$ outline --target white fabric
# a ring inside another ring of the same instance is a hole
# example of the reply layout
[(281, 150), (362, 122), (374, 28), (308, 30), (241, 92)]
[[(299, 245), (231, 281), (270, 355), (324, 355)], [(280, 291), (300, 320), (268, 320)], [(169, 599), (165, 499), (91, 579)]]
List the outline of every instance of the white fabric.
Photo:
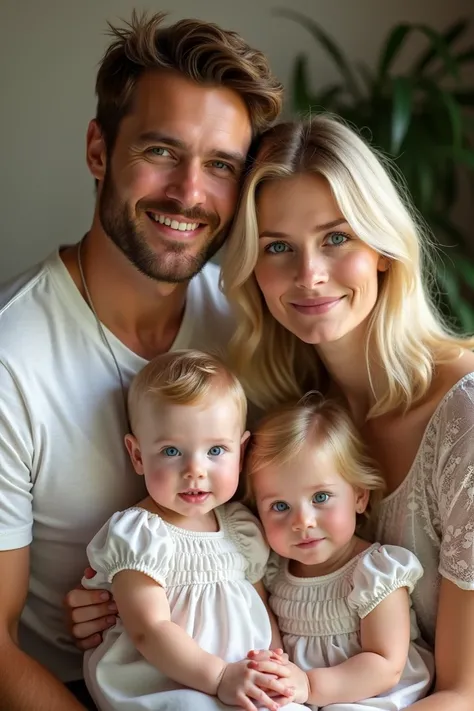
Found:
[[(288, 571), (288, 560), (272, 555), (264, 581), (270, 593), (270, 606), (277, 617), (285, 649), (292, 661), (304, 670), (322, 667), (334, 667), (362, 651), (360, 639), (360, 621), (391, 593), (401, 587), (406, 587), (410, 594), (423, 572), (420, 563), (408, 550), (399, 547), (374, 544), (334, 573), (314, 578), (297, 578)], [(431, 684), (433, 664), (431, 653), (417, 645), (418, 630), (414, 615), (411, 615), (411, 643), (406, 666), (397, 687), (376, 698), (350, 704), (332, 704), (323, 708), (333, 711), (373, 709), (392, 711), (403, 709), (426, 695)]]
[(423, 638), (430, 646), (434, 646), (440, 576), (444, 577), (463, 589), (474, 590), (474, 372), (463, 377), (447, 394), (440, 403), (425, 432), (415, 459), (409, 473), (397, 490), (383, 500), (378, 515), (377, 540), (407, 548), (417, 556), (423, 567), (425, 573), (413, 592), (413, 604)]
[[(243, 660), (250, 649), (269, 649), (271, 641), (271, 625), (265, 606), (252, 584), (263, 578), (269, 551), (257, 520), (241, 503), (232, 503), (215, 510), (220, 529), (216, 533), (188, 531), (166, 523), (157, 515), (136, 507), (115, 514), (90, 543), (87, 550), (90, 563), (98, 573), (99, 586), (109, 588), (115, 574), (122, 570), (140, 570), (164, 587), (170, 605), (171, 619), (182, 628), (206, 651), (230, 662)], [(182, 694), (182, 686), (166, 677), (143, 658), (131, 642), (119, 619), (116, 625), (105, 633), (103, 644), (85, 656), (85, 677), (94, 700), (102, 711), (177, 710), (186, 701), (193, 710), (223, 707), (218, 701), (202, 693)], [(92, 586), (85, 579), (82, 584)]]
[[(22, 647), (65, 681), (82, 678), (82, 656), (75, 648), (66, 630), (62, 600), (65, 593), (78, 584), (87, 562), (86, 547), (94, 534), (113, 512), (136, 503), (144, 494), (142, 477), (135, 476), (123, 443), (126, 421), (119, 380), (112, 358), (101, 338), (95, 319), (56, 252), (43, 263), (0, 290), (0, 551), (31, 545), (30, 591), (22, 619), (20, 634)], [(234, 325), (226, 302), (218, 287), (218, 267), (209, 265), (190, 283), (182, 325), (172, 348), (225, 349)], [(127, 348), (111, 333), (106, 332), (127, 384), (146, 362)]]

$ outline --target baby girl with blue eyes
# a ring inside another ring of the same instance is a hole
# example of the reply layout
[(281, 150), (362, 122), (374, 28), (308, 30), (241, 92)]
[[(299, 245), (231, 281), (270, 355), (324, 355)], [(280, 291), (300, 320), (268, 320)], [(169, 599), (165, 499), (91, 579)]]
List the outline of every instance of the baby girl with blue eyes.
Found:
[[(257, 428), (249, 447), (246, 465), (248, 498), (257, 508), (272, 553), (264, 580), (290, 662), (290, 675), (287, 680), (295, 690), (293, 700), (310, 706), (335, 711), (395, 711), (406, 708), (428, 693), (432, 682), (433, 658), (419, 639), (419, 632), (411, 609), (410, 594), (424, 571), (412, 552), (398, 546), (370, 544), (356, 534), (359, 526), (368, 521), (383, 488), (383, 481), (366, 455), (358, 433), (344, 408), (336, 403), (309, 395), (299, 403), (273, 412)], [(250, 655), (256, 669), (270, 658), (268, 651), (255, 649)]]
[[(85, 654), (85, 680), (99, 711), (188, 711), (218, 711), (232, 707), (252, 711), (263, 708), (277, 710), (281, 705), (293, 710), (304, 708), (292, 703), (294, 691), (284, 678), (290, 674), (276, 622), (268, 609), (262, 580), (270, 551), (258, 521), (241, 503), (228, 503), (236, 491), (248, 434), (246, 427), (247, 400), (238, 379), (215, 357), (195, 351), (176, 351), (155, 358), (133, 380), (129, 393), (129, 416), (132, 432), (124, 438), (136, 474), (143, 476), (148, 496), (134, 507), (115, 513), (89, 544), (87, 551), (90, 564), (98, 573), (91, 581), (83, 580), (84, 586), (110, 589), (120, 612), (116, 625), (105, 632), (101, 646)], [(268, 657), (257, 664), (246, 656), (254, 648), (267, 651)]]

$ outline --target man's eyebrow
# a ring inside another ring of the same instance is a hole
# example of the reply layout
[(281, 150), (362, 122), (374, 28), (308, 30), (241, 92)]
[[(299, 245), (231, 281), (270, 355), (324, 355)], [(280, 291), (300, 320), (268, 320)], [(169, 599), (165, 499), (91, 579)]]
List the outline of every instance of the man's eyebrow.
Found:
[[(180, 150), (189, 150), (189, 146), (183, 141), (166, 134), (153, 131), (149, 131), (141, 134), (136, 142), (140, 145), (148, 143), (156, 143), (165, 144), (169, 146), (174, 147)], [(211, 150), (209, 154), (213, 156), (214, 158), (243, 165), (246, 160), (246, 155), (238, 151), (224, 151), (219, 149)]]
[[(328, 230), (343, 224), (348, 224), (346, 218), (339, 218), (335, 220), (324, 224), (316, 225), (313, 229), (314, 232), (318, 232)], [(260, 238), (267, 237), (277, 239), (290, 239), (291, 235), (283, 232), (275, 231), (269, 231), (265, 230), (267, 231), (262, 231), (259, 235)]]

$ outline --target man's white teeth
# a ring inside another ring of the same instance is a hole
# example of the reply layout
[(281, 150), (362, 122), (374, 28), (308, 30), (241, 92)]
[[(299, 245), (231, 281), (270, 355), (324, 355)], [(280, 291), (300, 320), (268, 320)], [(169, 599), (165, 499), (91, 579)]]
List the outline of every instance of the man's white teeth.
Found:
[(169, 218), (162, 215), (158, 215), (153, 213), (150, 213), (151, 216), (155, 221), (170, 227), (175, 230), (182, 231), (191, 231), (196, 230), (200, 223), (191, 223), (179, 222), (176, 220), (170, 220)]

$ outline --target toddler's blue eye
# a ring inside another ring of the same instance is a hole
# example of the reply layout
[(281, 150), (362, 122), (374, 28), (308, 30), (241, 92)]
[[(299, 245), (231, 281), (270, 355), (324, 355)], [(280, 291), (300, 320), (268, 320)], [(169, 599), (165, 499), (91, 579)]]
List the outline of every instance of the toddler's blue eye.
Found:
[(212, 456), (218, 456), (223, 453), (224, 453), (224, 448), (221, 446), (214, 446), (209, 450), (208, 454)]
[(321, 504), (327, 502), (328, 498), (329, 500), (329, 496), (327, 493), (323, 492), (319, 492), (313, 495), (313, 503)]
[(279, 254), (283, 253), (287, 251), (288, 247), (284, 242), (274, 242), (272, 243), (266, 247), (266, 251), (271, 253), (274, 254)]
[(180, 451), (175, 447), (169, 446), (171, 447), (166, 447), (163, 451), (164, 455), (168, 457), (175, 457), (180, 455)]
[(272, 505), (272, 509), (277, 512), (284, 512), (288, 510), (289, 508), (288, 504), (282, 501), (278, 501), (280, 502), (276, 502)]

